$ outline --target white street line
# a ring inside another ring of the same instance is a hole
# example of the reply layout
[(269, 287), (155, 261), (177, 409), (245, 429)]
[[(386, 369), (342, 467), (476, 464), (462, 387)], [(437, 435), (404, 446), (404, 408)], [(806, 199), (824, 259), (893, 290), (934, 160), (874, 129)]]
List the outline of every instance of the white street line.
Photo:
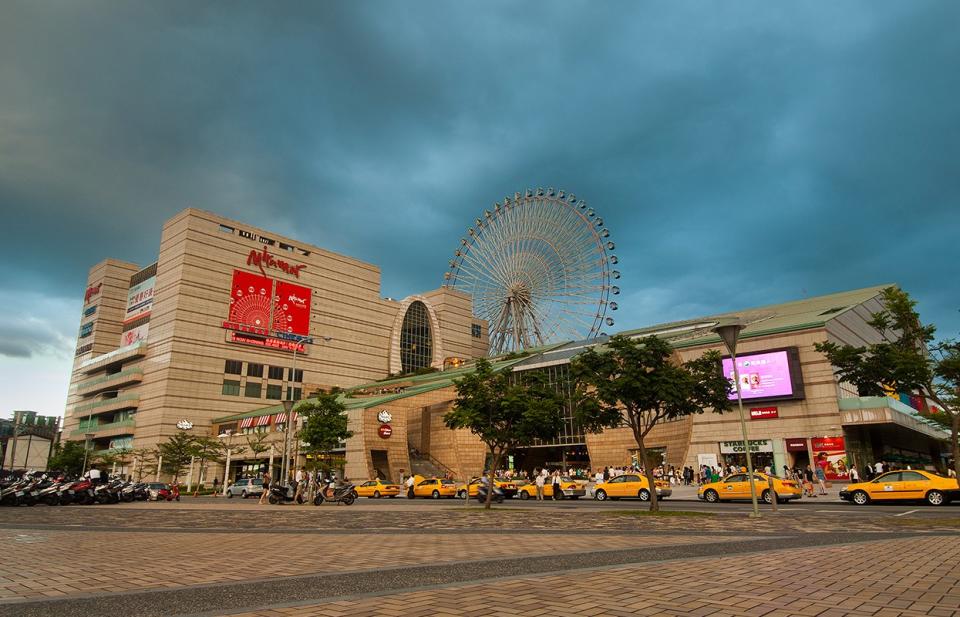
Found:
[(903, 512), (903, 513), (896, 514), (893, 516), (899, 517), (914, 513), (918, 511), (919, 510), (910, 510), (912, 511)]
[(816, 513), (846, 513), (852, 511), (848, 509), (846, 510), (817, 510)]

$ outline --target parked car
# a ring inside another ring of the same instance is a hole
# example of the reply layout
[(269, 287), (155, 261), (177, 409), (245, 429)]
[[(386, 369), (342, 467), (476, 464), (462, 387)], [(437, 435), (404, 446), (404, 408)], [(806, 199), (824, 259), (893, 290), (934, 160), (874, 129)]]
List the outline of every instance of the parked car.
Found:
[[(586, 495), (586, 490), (584, 486), (569, 476), (562, 476), (560, 486), (562, 493), (562, 498), (567, 499), (577, 499)], [(536, 498), (536, 487), (535, 483), (526, 482), (522, 483), (518, 483), (519, 489), (519, 496), (521, 500), (526, 500), (532, 498)], [(553, 489), (552, 478), (548, 478), (548, 482), (544, 484), (543, 491), (544, 498), (553, 498)]]
[(940, 506), (960, 498), (960, 488), (956, 479), (943, 477), (923, 470), (905, 470), (886, 473), (871, 481), (851, 484), (839, 492), (839, 497), (858, 505), (866, 505), (874, 501), (924, 501), (931, 505)]
[(446, 479), (430, 478), (417, 483), (414, 488), (414, 497), (420, 497), (438, 499), (442, 497), (454, 497), (457, 492), (457, 487), (455, 481)]
[[(616, 500), (623, 498), (637, 498), (643, 501), (649, 501), (650, 497), (649, 484), (646, 476), (632, 473), (617, 476), (595, 486), (594, 497), (597, 501), (603, 501), (607, 499)], [(655, 481), (658, 498), (664, 499), (670, 496), (672, 492), (669, 482), (659, 480)]]
[(149, 501), (159, 501), (159, 491), (164, 490), (169, 490), (170, 486), (166, 483), (160, 482), (151, 482), (146, 485), (149, 492)]
[(357, 485), (355, 491), (358, 496), (372, 498), (388, 497), (393, 498), (400, 494), (401, 487), (397, 484), (385, 483), (379, 479), (374, 479)]
[[(737, 500), (751, 500), (750, 485), (747, 473), (737, 473), (729, 476), (718, 482), (705, 484), (698, 489), (698, 498), (713, 503), (720, 501)], [(802, 499), (802, 488), (797, 482), (758, 472), (754, 472), (755, 480), (755, 492), (758, 498), (767, 503), (771, 502), (773, 498), (769, 490), (769, 479), (772, 479), (775, 492), (779, 503), (784, 503), (790, 500)]]
[(263, 491), (263, 480), (259, 478), (246, 478), (238, 480), (227, 488), (227, 497), (231, 498), (235, 496), (239, 496), (243, 498), (252, 497), (259, 497)]

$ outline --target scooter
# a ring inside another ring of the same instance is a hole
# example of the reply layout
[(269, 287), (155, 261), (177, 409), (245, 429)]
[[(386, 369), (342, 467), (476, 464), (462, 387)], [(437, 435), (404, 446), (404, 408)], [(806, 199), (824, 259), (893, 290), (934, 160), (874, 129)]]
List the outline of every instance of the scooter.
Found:
[(180, 492), (178, 484), (174, 484), (166, 488), (157, 489), (157, 501), (180, 501)]
[(355, 485), (348, 482), (338, 486), (335, 483), (329, 482), (318, 488), (313, 502), (316, 507), (325, 502), (343, 503), (348, 506), (353, 504), (356, 498)]
[[(476, 497), (479, 503), (485, 503), (487, 498), (487, 484), (480, 483), (477, 488), (477, 493)], [(505, 494), (503, 490), (494, 486), (492, 500), (493, 501), (499, 504), (504, 502)]]
[(282, 486), (278, 483), (272, 483), (269, 490), (268, 501), (271, 505), (277, 505), (283, 503), (292, 502), (296, 501), (299, 505), (303, 503), (303, 498), (302, 494), (298, 499), (296, 496), (296, 484), (284, 485)]

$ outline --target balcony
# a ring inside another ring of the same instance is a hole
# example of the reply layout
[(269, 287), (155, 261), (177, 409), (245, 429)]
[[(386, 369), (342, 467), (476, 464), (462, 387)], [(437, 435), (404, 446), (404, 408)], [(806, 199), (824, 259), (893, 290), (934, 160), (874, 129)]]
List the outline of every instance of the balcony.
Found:
[(77, 392), (85, 396), (88, 396), (107, 391), (116, 390), (124, 386), (141, 382), (143, 378), (143, 369), (139, 367), (133, 367), (113, 374), (96, 377), (80, 382), (77, 386)]
[(86, 374), (92, 374), (104, 369), (109, 365), (142, 357), (146, 355), (147, 351), (147, 344), (144, 340), (137, 343), (116, 349), (116, 350), (88, 359), (80, 364), (79, 369)]
[(99, 400), (83, 404), (75, 405), (73, 411), (73, 416), (83, 416), (130, 409), (136, 409), (139, 405), (139, 394), (125, 394), (116, 397)]
[(134, 419), (132, 418), (110, 423), (100, 423), (94, 418), (89, 421), (85, 420), (80, 421), (78, 429), (71, 431), (70, 436), (75, 437), (82, 436), (89, 433), (96, 435), (97, 438), (128, 434), (132, 433), (136, 423)]

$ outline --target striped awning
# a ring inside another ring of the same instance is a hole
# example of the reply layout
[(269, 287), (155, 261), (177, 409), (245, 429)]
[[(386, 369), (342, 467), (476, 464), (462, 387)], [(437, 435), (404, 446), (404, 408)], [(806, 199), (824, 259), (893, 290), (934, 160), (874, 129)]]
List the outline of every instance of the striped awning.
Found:
[[(282, 424), (286, 423), (286, 415), (285, 411), (280, 413), (276, 414), (275, 419), (275, 424)], [(293, 416), (293, 421), (295, 422), (299, 419), (299, 415), (296, 411), (292, 412)]]
[(240, 421), (239, 428), (248, 428), (253, 426), (253, 422), (255, 418), (245, 418)]
[(270, 414), (262, 416), (256, 417), (253, 425), (258, 427), (261, 426), (266, 426), (270, 424), (271, 416)]

